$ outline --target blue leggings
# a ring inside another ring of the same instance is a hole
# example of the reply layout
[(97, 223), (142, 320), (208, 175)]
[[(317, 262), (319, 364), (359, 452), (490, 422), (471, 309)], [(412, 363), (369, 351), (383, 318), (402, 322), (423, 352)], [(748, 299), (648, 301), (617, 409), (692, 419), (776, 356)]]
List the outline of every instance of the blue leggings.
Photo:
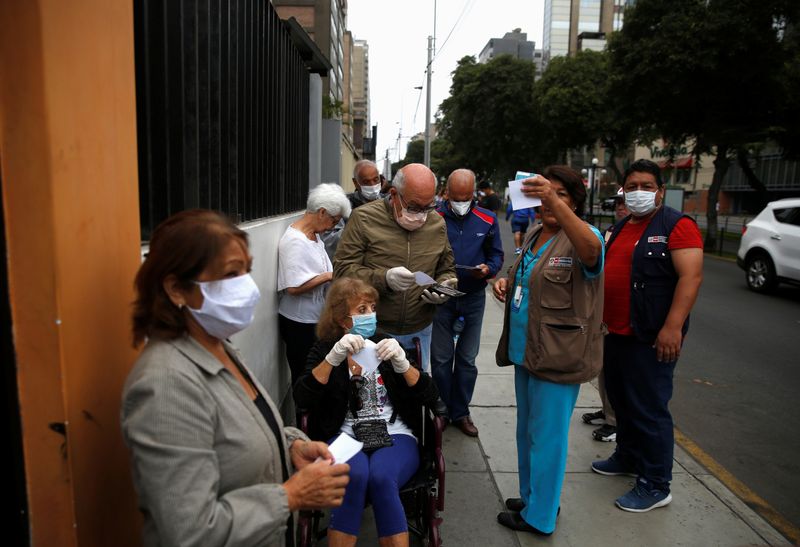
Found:
[(361, 451), (347, 462), (350, 466), (349, 482), (346, 488), (343, 504), (332, 511), (329, 525), (331, 529), (355, 536), (359, 534), (362, 517), (368, 494), (372, 504), (379, 538), (407, 532), (407, 523), (404, 509), (400, 501), (399, 490), (413, 475), (419, 466), (419, 453), (415, 438), (406, 434), (391, 435), (394, 442), (393, 446), (377, 450), (368, 455)]

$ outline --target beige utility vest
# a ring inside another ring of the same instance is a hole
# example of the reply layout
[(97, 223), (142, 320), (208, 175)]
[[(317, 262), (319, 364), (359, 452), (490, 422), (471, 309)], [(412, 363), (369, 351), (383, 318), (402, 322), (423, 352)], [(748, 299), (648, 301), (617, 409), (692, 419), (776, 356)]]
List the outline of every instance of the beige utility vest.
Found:
[[(528, 314), (527, 337), (523, 364), (529, 372), (540, 379), (563, 384), (576, 384), (586, 382), (597, 376), (601, 370), (603, 359), (603, 336), (607, 331), (603, 322), (603, 273), (590, 279), (585, 276), (576, 251), (562, 229), (556, 234), (533, 268), (528, 287)], [(522, 252), (509, 270), (508, 286), (504, 316), (504, 324), (496, 355), (497, 366), (507, 366), (515, 364), (507, 358), (510, 315), (517, 277), (524, 256), (543, 228), (540, 224), (528, 234)]]

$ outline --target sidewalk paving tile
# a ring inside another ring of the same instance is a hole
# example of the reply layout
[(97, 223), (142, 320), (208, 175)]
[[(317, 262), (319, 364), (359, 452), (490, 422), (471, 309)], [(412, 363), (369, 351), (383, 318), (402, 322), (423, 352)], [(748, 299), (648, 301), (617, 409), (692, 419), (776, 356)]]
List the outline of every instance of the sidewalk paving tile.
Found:
[(442, 533), (443, 543), (448, 546), (515, 547), (519, 545), (515, 532), (501, 527), (496, 522), (496, 515), (502, 508), (494, 482), (488, 473), (480, 473), (450, 472), (448, 469), (445, 504), (445, 511), (443, 515)]

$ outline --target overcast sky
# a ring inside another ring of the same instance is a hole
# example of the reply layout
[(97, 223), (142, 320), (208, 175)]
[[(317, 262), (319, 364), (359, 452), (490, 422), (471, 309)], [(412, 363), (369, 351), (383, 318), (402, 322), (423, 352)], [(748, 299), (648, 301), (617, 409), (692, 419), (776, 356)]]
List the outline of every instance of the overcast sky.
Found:
[[(391, 161), (398, 160), (397, 140), (399, 131), (402, 135), (400, 155), (404, 155), (409, 136), (424, 131), (425, 107), (425, 67), (427, 59), (427, 36), (434, 32), (434, 0), (348, 0), (347, 25), (355, 39), (367, 40), (369, 45), (369, 63), (371, 122), (378, 125), (377, 157), (384, 158), (388, 147)], [(515, 28), (521, 28), (541, 49), (544, 0), (438, 0), (436, 18), (436, 57), (433, 64), (432, 101), (432, 121), (440, 103), (449, 96), (451, 74), (460, 58), (466, 55), (478, 55), (489, 39), (501, 37)], [(453, 31), (445, 44), (446, 37), (454, 27)], [(422, 84), (423, 91), (414, 90)]]

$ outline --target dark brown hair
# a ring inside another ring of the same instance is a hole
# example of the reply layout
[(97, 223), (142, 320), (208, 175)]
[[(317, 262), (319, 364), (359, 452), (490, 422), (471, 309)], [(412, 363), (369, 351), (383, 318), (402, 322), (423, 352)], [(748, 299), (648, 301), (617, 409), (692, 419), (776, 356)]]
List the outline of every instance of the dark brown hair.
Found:
[(334, 281), (328, 291), (325, 303), (316, 327), (318, 339), (328, 341), (335, 341), (344, 335), (344, 329), (338, 322), (349, 316), (351, 306), (360, 298), (365, 298), (378, 304), (379, 296), (377, 290), (367, 283), (359, 279), (345, 277)]
[(199, 209), (194, 209), (176, 213), (158, 225), (150, 240), (149, 251), (136, 276), (134, 284), (137, 295), (133, 305), (133, 339), (134, 347), (138, 346), (147, 338), (175, 339), (186, 331), (186, 320), (183, 312), (173, 304), (163, 287), (164, 280), (170, 275), (175, 275), (181, 287), (188, 290), (194, 281), (213, 260), (217, 258), (231, 239), (238, 239), (246, 251), (249, 237), (226, 217), (214, 211)]
[(566, 165), (552, 165), (546, 167), (542, 175), (549, 180), (554, 180), (561, 183), (570, 196), (576, 208), (575, 212), (578, 217), (582, 217), (584, 213), (585, 202), (586, 198), (586, 189), (581, 176), (576, 170)]

